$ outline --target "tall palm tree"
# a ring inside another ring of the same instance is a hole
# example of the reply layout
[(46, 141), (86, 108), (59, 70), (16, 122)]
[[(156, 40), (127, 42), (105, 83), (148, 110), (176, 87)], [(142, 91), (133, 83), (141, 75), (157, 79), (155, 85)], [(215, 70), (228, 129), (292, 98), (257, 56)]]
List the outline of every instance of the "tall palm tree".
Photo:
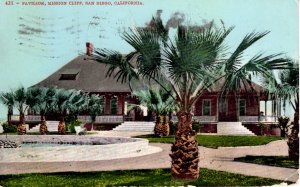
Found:
[(148, 111), (151, 111), (156, 113), (156, 120), (155, 124), (154, 133), (157, 136), (168, 136), (170, 132), (169, 126), (168, 115), (173, 112), (176, 112), (178, 108), (176, 103), (171, 94), (163, 89), (162, 88), (158, 89), (152, 88), (148, 88), (150, 89), (137, 91), (133, 93), (139, 100), (143, 106), (147, 107)]
[(298, 138), (299, 130), (299, 62), (293, 62), (288, 69), (281, 70), (278, 74), (278, 79), (275, 78), (275, 75), (264, 79), (264, 87), (268, 90), (270, 97), (278, 98), (284, 101), (284, 106), (288, 102), (292, 107), (294, 111), (294, 118), (291, 132), (288, 136), (289, 158), (293, 160), (299, 160), (299, 136)]
[[(250, 75), (270, 75), (268, 70), (279, 68), (286, 64), (286, 59), (280, 58), (280, 54), (265, 56), (259, 54), (248, 60), (243, 58), (246, 49), (269, 33), (267, 32), (259, 33), (253, 32), (245, 36), (235, 50), (230, 53), (226, 53), (226, 48), (223, 43), (226, 38), (233, 28), (225, 29), (219, 29), (215, 27), (196, 29), (186, 26), (179, 25), (177, 31), (177, 35), (172, 39), (166, 35), (168, 30), (164, 28), (160, 19), (156, 19), (150, 28), (136, 28), (124, 33), (123, 39), (136, 50), (125, 56), (116, 51), (105, 49), (97, 49), (92, 57), (95, 61), (110, 65), (106, 76), (112, 76), (122, 82), (129, 82), (134, 79), (145, 78), (155, 82), (168, 92), (173, 91), (175, 94), (175, 99), (179, 107), (179, 111), (177, 112), (178, 122), (175, 137), (175, 142), (172, 146), (170, 155), (172, 159), (171, 173), (174, 178), (183, 179), (195, 179), (199, 177), (199, 163), (198, 145), (196, 138), (196, 133), (192, 128), (193, 108), (196, 102), (203, 93), (211, 88), (215, 83), (224, 77), (225, 81), (223, 89), (224, 93), (230, 91), (234, 91), (241, 88), (241, 83), (251, 85), (249, 81)], [(164, 87), (162, 82), (167, 82), (171, 86), (171, 91)]]

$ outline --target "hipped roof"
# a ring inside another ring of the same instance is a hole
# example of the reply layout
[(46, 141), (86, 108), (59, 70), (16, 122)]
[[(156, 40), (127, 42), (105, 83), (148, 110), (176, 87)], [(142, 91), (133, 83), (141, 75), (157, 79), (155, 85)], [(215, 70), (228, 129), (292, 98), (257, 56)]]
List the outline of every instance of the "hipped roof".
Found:
[[(86, 55), (81, 55), (72, 60), (54, 73), (45, 79), (33, 86), (42, 87), (53, 87), (67, 89), (72, 89), (81, 90), (85, 92), (99, 92), (97, 93), (109, 92), (114, 93), (119, 92), (123, 92), (130, 93), (131, 91), (128, 83), (123, 84), (117, 81), (112, 77), (105, 77), (109, 67), (104, 64), (96, 62), (89, 59), (92, 58)], [(77, 75), (75, 80), (60, 80), (62, 74), (77, 74)]]

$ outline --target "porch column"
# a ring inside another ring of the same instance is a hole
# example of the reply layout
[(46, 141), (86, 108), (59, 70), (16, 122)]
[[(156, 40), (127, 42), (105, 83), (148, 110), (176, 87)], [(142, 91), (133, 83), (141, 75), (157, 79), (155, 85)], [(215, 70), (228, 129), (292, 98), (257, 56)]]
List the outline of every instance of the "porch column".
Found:
[(117, 114), (120, 115), (124, 115), (124, 95), (119, 95), (118, 98), (118, 103)]
[(109, 95), (105, 95), (105, 110), (104, 114), (107, 115), (111, 114), (110, 113), (110, 102), (111, 96)]
[[(264, 113), (265, 117), (267, 116), (267, 100), (265, 100), (265, 115)], [(265, 119), (266, 119), (266, 118), (265, 118)]]
[(258, 120), (259, 122), (261, 120), (260, 113), (260, 100), (258, 95), (257, 98), (258, 108), (257, 106), (258, 112), (257, 110), (258, 114), (257, 112)]

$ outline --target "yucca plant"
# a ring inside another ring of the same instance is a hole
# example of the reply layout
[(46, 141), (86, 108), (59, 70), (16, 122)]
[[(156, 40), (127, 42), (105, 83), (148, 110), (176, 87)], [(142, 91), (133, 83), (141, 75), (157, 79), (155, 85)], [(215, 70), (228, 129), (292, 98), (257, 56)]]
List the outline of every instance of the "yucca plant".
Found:
[[(135, 79), (148, 79), (155, 82), (168, 92), (172, 91), (175, 95), (175, 99), (179, 109), (177, 113), (178, 121), (175, 137), (175, 142), (172, 146), (170, 155), (172, 159), (171, 173), (174, 178), (181, 179), (197, 179), (199, 176), (199, 163), (198, 145), (196, 138), (196, 133), (192, 128), (193, 108), (196, 102), (203, 93), (208, 90), (220, 80), (225, 79), (223, 87), (223, 94), (233, 91), (239, 91), (242, 85), (251, 85), (250, 76), (257, 75), (270, 76), (269, 70), (282, 68), (287, 64), (287, 60), (278, 54), (265, 56), (261, 54), (256, 55), (248, 60), (244, 59), (243, 57), (247, 49), (270, 32), (265, 32), (259, 33), (253, 32), (245, 36), (236, 49), (231, 52), (226, 51), (229, 48), (224, 45), (224, 41), (233, 29), (233, 27), (219, 29), (216, 25), (212, 27), (205, 27), (197, 26), (196, 30), (192, 27), (181, 25), (178, 26), (175, 38), (169, 37), (168, 30), (163, 24), (160, 18), (153, 18), (151, 24), (146, 28), (133, 28), (123, 34), (123, 39), (134, 48), (134, 51), (125, 56), (119, 52), (106, 49), (96, 49), (92, 59), (100, 63), (104, 63), (110, 66), (106, 76), (112, 76), (118, 81), (125, 82), (129, 82)], [(172, 88), (170, 90), (163, 85), (166, 83)]]

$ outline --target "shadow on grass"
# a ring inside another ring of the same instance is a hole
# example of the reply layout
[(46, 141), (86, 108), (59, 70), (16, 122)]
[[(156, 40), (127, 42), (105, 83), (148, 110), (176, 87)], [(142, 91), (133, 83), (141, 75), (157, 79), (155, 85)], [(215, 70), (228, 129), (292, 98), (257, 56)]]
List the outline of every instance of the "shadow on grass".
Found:
[(263, 165), (273, 166), (280, 167), (291, 168), (295, 169), (299, 169), (299, 162), (297, 161), (289, 160), (287, 156), (252, 156), (246, 155), (248, 156), (244, 157), (235, 158), (234, 161), (244, 162), (249, 163), (253, 163)]

